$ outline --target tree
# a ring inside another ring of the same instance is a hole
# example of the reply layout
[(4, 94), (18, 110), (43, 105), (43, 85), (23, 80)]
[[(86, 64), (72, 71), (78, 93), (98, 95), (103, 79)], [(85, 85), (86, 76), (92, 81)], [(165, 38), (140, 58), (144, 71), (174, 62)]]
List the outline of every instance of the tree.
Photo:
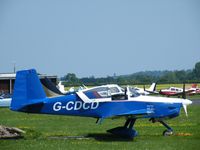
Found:
[(135, 73), (130, 75), (126, 75), (116, 76), (116, 74), (113, 75), (115, 76), (110, 76), (98, 78), (95, 78), (94, 76), (83, 78), (78, 79), (74, 73), (69, 73), (61, 79), (67, 81), (66, 85), (71, 86), (71, 85), (76, 86), (74, 85), (79, 85), (82, 83), (86, 85), (90, 85), (93, 86), (105, 84), (115, 83), (123, 85), (138, 84), (145, 84), (154, 82), (161, 83), (174, 83), (193, 82), (199, 82), (200, 80), (200, 62), (197, 62), (193, 70), (185, 70), (165, 71), (144, 71)]
[(196, 78), (199, 79), (200, 79), (200, 62), (199, 62), (195, 64), (195, 67), (193, 71)]
[(67, 73), (69, 74), (65, 75), (63, 79), (69, 83), (70, 84), (76, 84), (80, 82), (79, 80), (74, 73)]
[(185, 82), (187, 77), (187, 72), (185, 70), (181, 70), (179, 71), (174, 71), (175, 75), (177, 79), (176, 78), (177, 82)]
[(169, 71), (171, 72), (167, 72), (167, 73), (160, 77), (159, 82), (160, 83), (178, 83), (178, 79), (177, 79), (175, 71)]

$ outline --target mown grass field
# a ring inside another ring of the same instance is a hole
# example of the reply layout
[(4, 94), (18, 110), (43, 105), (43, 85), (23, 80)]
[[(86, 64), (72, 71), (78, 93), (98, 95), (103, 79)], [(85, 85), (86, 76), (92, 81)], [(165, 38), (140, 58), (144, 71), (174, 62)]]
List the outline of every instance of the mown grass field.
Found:
[[(12, 126), (17, 127), (26, 131), (23, 139), (11, 140), (0, 140), (0, 149), (3, 150), (44, 150), (79, 149), (121, 149), (138, 149), (136, 150), (144, 149), (146, 150), (151, 149), (168, 150), (172, 149), (185, 150), (196, 150), (200, 148), (200, 121), (199, 117), (200, 113), (200, 105), (192, 105), (188, 108), (189, 118), (185, 117), (183, 110), (180, 116), (174, 119), (168, 120), (169, 125), (171, 125), (175, 132), (174, 136), (167, 137), (163, 137), (162, 132), (166, 129), (158, 123), (153, 124), (146, 119), (137, 120), (135, 127), (139, 134), (140, 135), (133, 140), (126, 140), (114, 137), (105, 131), (109, 129), (120, 126), (124, 123), (124, 119), (107, 119), (100, 125), (96, 125), (95, 122), (97, 120), (90, 118), (86, 118), (66, 116), (41, 115), (35, 114), (27, 114), (23, 113), (13, 112), (6, 108), (0, 108), (0, 125)], [(89, 139), (51, 139), (52, 136), (89, 136)]]

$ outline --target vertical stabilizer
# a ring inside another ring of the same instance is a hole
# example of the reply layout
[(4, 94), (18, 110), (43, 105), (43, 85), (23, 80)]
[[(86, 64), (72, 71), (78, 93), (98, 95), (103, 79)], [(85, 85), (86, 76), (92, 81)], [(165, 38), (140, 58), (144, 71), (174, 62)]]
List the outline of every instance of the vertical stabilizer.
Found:
[(197, 84), (192, 84), (191, 87), (193, 88), (197, 88)]
[(43, 89), (40, 81), (37, 75), (36, 70), (32, 69), (31, 70), (27, 70), (19, 71), (17, 73), (14, 87), (14, 91), (11, 103), (11, 110), (18, 110), (27, 105), (32, 103), (33, 102), (37, 102), (38, 99), (42, 99), (46, 97), (45, 93)]
[(152, 83), (149, 89), (147, 90), (151, 92), (157, 91), (156, 90), (156, 83)]

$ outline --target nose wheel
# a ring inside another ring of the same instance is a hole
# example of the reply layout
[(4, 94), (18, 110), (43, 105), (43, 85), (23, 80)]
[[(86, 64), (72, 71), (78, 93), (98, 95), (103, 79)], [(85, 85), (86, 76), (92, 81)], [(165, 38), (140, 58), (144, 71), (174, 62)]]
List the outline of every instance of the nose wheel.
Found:
[(153, 118), (152, 118), (149, 120), (153, 122), (152, 123), (158, 122), (162, 124), (163, 126), (167, 128), (167, 129), (163, 131), (163, 136), (169, 136), (173, 135), (173, 129), (166, 123), (162, 120), (157, 120)]
[(163, 136), (169, 136), (173, 135), (173, 131), (171, 130), (164, 130), (163, 132)]

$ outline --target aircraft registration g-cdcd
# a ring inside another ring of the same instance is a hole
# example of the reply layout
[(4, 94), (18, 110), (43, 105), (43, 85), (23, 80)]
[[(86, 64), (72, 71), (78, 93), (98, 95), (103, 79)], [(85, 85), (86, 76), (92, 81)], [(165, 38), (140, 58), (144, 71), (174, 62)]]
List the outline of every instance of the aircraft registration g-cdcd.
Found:
[(70, 115), (77, 116), (90, 117), (97, 118), (97, 122), (101, 122), (104, 118), (121, 117), (125, 117), (126, 121), (124, 125), (107, 131), (111, 133), (122, 137), (129, 138), (133, 138), (137, 135), (137, 131), (133, 128), (136, 120), (140, 118), (147, 118), (154, 123), (155, 122), (159, 122), (164, 125), (168, 129), (163, 132), (163, 135), (169, 135), (173, 133), (172, 128), (166, 124), (163, 120), (169, 118), (173, 118), (178, 116), (180, 112), (181, 107), (183, 107), (187, 116), (187, 111), (186, 106), (192, 103), (191, 101), (186, 99), (170, 98), (160, 97), (146, 96), (142, 96), (135, 92), (132, 88), (128, 87), (124, 90), (115, 95), (111, 95), (108, 88), (105, 87), (86, 89), (72, 94), (48, 98), (45, 93), (35, 70), (27, 70), (19, 71), (18, 70), (14, 87), (14, 92), (12, 100), (10, 109), (14, 111), (18, 111), (30, 113), (46, 114), (63, 115)]

